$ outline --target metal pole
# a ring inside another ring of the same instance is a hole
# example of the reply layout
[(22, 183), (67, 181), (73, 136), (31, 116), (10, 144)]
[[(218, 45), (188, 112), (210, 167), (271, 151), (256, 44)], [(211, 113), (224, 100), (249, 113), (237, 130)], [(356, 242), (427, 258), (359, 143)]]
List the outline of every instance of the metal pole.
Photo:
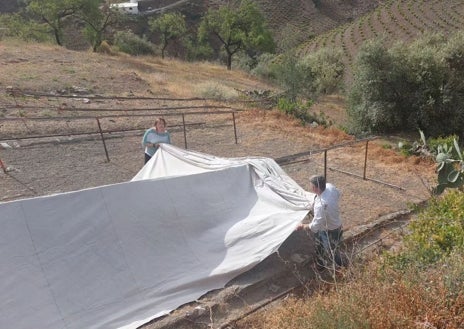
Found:
[(185, 119), (185, 115), (183, 112), (182, 114), (183, 127), (184, 141), (185, 149), (187, 149), (187, 144), (186, 129)]
[(368, 146), (369, 140), (366, 141), (365, 155), (364, 164), (363, 175), (363, 179), (366, 180), (366, 172), (367, 162), (368, 150)]
[(233, 122), (234, 132), (235, 140), (235, 144), (238, 144), (238, 140), (237, 136), (236, 125), (235, 116), (235, 112), (232, 112)]
[(327, 180), (327, 150), (325, 150), (324, 153), (324, 176)]
[(108, 162), (110, 162), (110, 160), (107, 149), (105, 141), (101, 127), (101, 126), (100, 122), (98, 118), (96, 118), (100, 134), (103, 144), (106, 156)]

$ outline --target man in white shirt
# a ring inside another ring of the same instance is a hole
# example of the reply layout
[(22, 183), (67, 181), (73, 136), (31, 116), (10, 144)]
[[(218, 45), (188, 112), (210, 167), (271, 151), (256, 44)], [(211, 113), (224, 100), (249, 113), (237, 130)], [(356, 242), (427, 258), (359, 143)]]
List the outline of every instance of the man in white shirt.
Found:
[[(315, 193), (313, 205), (313, 218), (308, 227), (315, 234), (316, 250), (316, 265), (319, 270), (323, 269), (334, 264), (337, 266), (342, 266), (342, 261), (339, 250), (339, 246), (343, 232), (339, 209), (340, 191), (334, 185), (327, 183), (324, 176), (315, 175), (310, 178), (310, 191)], [(303, 224), (298, 228), (304, 228)]]

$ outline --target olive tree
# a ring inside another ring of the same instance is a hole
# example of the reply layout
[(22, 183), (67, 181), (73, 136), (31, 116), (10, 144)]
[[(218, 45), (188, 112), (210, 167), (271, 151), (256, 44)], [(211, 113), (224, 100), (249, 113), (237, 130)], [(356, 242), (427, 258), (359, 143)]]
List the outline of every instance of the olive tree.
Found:
[(110, 2), (103, 2), (100, 0), (80, 0), (81, 4), (80, 10), (76, 12), (75, 16), (85, 23), (84, 34), (87, 39), (90, 43), (94, 52), (97, 50), (103, 40), (104, 34), (108, 27), (116, 24), (121, 18), (121, 14), (115, 9), (111, 8)]
[(354, 82), (350, 92), (348, 113), (352, 121), (352, 132), (371, 132), (378, 133), (421, 130), (427, 135), (433, 137), (456, 134), (463, 137), (464, 116), (462, 105), (464, 101), (464, 84), (462, 78), (464, 71), (464, 37), (462, 31), (449, 39), (437, 34), (425, 35), (412, 44), (399, 43), (388, 49), (381, 40), (371, 41), (365, 44), (359, 54), (355, 66)]
[(94, 52), (100, 44), (103, 38), (103, 34), (108, 27), (118, 22), (121, 17), (116, 10), (110, 8), (111, 0), (31, 0), (27, 2), (27, 10), (32, 14), (50, 26), (53, 31), (57, 45), (63, 45), (63, 20), (67, 17), (72, 16), (85, 23), (84, 34), (87, 39), (91, 44)]
[(52, 29), (56, 43), (62, 47), (63, 27), (62, 23), (64, 18), (75, 14), (82, 6), (81, 0), (33, 0), (28, 3), (26, 10), (29, 12), (40, 20), (44, 22)]
[(202, 19), (198, 31), (199, 39), (205, 41), (211, 36), (218, 40), (226, 54), (226, 60), (227, 70), (231, 69), (233, 56), (239, 52), (244, 52), (250, 56), (254, 56), (261, 52), (273, 52), (275, 48), (275, 44), (270, 32), (267, 27), (265, 20), (255, 3), (249, 0), (242, 0), (238, 6), (234, 6), (231, 1), (228, 5), (221, 6), (217, 9), (210, 9)]
[(187, 30), (185, 19), (185, 16), (179, 13), (166, 13), (159, 17), (149, 19), (149, 26), (151, 32), (159, 32), (161, 41), (161, 55), (163, 59), (165, 56), (165, 51), (169, 43), (174, 40), (178, 39), (182, 37), (186, 34)]

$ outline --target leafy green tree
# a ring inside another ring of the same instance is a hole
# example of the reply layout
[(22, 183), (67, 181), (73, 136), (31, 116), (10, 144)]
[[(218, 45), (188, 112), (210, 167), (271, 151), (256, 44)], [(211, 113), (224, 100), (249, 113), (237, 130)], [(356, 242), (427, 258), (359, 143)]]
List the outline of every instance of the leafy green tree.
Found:
[(167, 13), (157, 18), (150, 18), (149, 21), (150, 32), (159, 32), (161, 35), (161, 55), (163, 59), (165, 56), (165, 51), (171, 41), (181, 38), (186, 34), (187, 30), (185, 19), (185, 16), (179, 13)]
[(410, 108), (406, 104), (408, 99), (407, 94), (408, 88), (402, 83), (408, 80), (407, 71), (401, 68), (401, 63), (405, 62), (404, 55), (400, 62), (400, 57), (395, 59), (386, 47), (383, 39), (378, 39), (369, 41), (363, 45), (358, 55), (354, 73), (354, 82), (349, 97), (349, 105), (348, 113), (353, 123), (353, 128), (355, 133), (364, 132), (372, 132), (387, 131), (401, 128), (403, 124), (407, 126), (407, 112), (401, 110), (401, 107)]
[(272, 66), (273, 75), (278, 84), (284, 89), (284, 95), (289, 101), (295, 102), (299, 97), (310, 96), (312, 88), (312, 83), (314, 79), (311, 69), (308, 64), (292, 51), (290, 51), (280, 57), (279, 61), (276, 61)]
[(437, 34), (426, 35), (410, 45), (399, 43), (390, 48), (386, 47), (381, 40), (370, 41), (363, 46), (358, 56), (355, 66), (355, 75), (353, 86), (350, 92), (348, 113), (352, 121), (352, 132), (356, 133), (363, 132), (383, 133), (388, 132), (422, 130), (426, 134), (432, 137), (456, 134), (463, 138), (464, 114), (462, 107), (464, 100), (464, 85), (462, 78), (464, 71), (464, 34), (461, 32), (449, 39)]
[(27, 6), (27, 11), (34, 15), (47, 24), (52, 30), (57, 44), (62, 46), (63, 31), (63, 27), (62, 25), (63, 19), (76, 13), (81, 7), (81, 0), (31, 0)]
[(103, 35), (107, 28), (120, 20), (121, 16), (116, 10), (110, 8), (110, 1), (100, 0), (30, 0), (27, 6), (27, 10), (51, 27), (58, 45), (62, 45), (63, 31), (63, 20), (67, 17), (72, 16), (77, 18), (85, 23), (84, 34), (91, 44), (95, 52), (103, 39)]
[(198, 35), (194, 34), (187, 34), (183, 41), (183, 45), (185, 46), (186, 52), (185, 59), (189, 61), (200, 60), (207, 60), (212, 57), (213, 51), (211, 47), (207, 44), (198, 40)]
[(203, 18), (198, 29), (199, 39), (205, 41), (211, 36), (215, 37), (220, 43), (226, 54), (227, 69), (230, 70), (232, 65), (232, 59), (234, 55), (241, 51), (245, 52), (250, 56), (255, 56), (262, 52), (273, 52), (275, 48), (274, 41), (266, 25), (265, 20), (255, 3), (249, 0), (242, 0), (239, 6), (234, 6), (230, 3), (217, 9), (209, 9), (207, 13)]
[(74, 0), (81, 2), (80, 10), (75, 13), (76, 18), (77, 17), (85, 23), (84, 34), (89, 42), (91, 43), (93, 51), (96, 52), (99, 46), (103, 40), (104, 34), (108, 27), (117, 24), (120, 20), (122, 16), (117, 10), (111, 8), (109, 3), (104, 3), (100, 0)]

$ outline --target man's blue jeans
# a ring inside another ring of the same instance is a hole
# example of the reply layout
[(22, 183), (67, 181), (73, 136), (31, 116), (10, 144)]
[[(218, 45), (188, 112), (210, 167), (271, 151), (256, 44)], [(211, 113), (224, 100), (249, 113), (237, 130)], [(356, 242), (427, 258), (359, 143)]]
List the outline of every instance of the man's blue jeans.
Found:
[(315, 233), (316, 251), (316, 261), (319, 266), (327, 267), (331, 267), (334, 262), (338, 266), (342, 266), (342, 261), (339, 249), (343, 231), (341, 227), (333, 230), (321, 231)]

